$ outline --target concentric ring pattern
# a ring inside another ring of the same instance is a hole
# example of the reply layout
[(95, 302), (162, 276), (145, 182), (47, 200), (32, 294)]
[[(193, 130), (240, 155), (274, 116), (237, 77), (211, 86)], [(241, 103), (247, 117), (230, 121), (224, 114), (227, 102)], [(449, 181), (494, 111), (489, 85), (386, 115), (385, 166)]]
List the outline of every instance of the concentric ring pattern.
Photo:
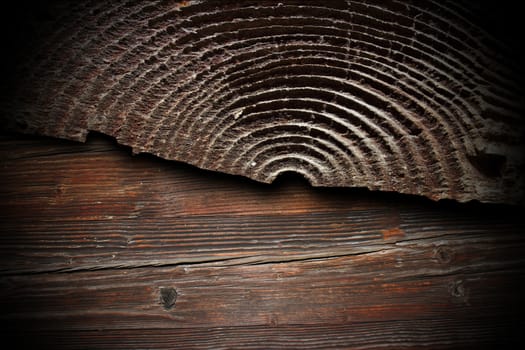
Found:
[(464, 201), (474, 199), (489, 202), (519, 202), (523, 194), (523, 91), (515, 74), (520, 68), (502, 54), (507, 49), (482, 28), (469, 8), (456, 1), (266, 1), (120, 1), (104, 2), (92, 0), (60, 6), (53, 21), (47, 24), (32, 56), (22, 63), (22, 75), (9, 110), (18, 129), (82, 141), (90, 130), (114, 136), (120, 143), (131, 146), (135, 152), (149, 152), (164, 158), (187, 162), (202, 168), (246, 176), (261, 182), (271, 182), (285, 171), (299, 173), (315, 186), (348, 186), (423, 195), (434, 199), (449, 198)]

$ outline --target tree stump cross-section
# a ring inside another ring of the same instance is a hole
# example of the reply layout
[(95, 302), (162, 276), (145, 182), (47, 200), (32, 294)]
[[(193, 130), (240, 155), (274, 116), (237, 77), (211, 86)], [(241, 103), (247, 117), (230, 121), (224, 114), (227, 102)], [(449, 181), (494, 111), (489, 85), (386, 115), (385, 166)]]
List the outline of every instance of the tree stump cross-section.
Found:
[(287, 171), (301, 174), (314, 186), (357, 187), (466, 201), (475, 199), (484, 202), (522, 202), (524, 185), (523, 175), (524, 108), (520, 69), (507, 47), (485, 27), (478, 8), (464, 1), (268, 1), (144, 1), (120, 1), (54, 2), (52, 6), (38, 9), (31, 23), (35, 28), (20, 46), (8, 80), (11, 84), (1, 100), (2, 124), (12, 130), (82, 141), (91, 130), (104, 133), (131, 147), (135, 153), (146, 152), (167, 159), (186, 162), (205, 169), (240, 175), (268, 183)]

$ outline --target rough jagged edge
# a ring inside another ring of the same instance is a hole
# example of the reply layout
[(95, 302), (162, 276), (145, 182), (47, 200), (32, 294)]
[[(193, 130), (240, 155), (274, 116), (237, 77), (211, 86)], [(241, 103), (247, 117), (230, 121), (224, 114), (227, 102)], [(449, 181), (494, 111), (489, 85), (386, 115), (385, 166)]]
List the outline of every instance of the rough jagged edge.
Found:
[(163, 158), (182, 161), (204, 168), (248, 177), (261, 182), (271, 182), (281, 173), (291, 171), (301, 174), (314, 186), (366, 187), (370, 189), (422, 195), (435, 199), (449, 198), (464, 201), (475, 199), (485, 202), (521, 202), (523, 197), (523, 138), (524, 132), (522, 90), (515, 78), (515, 66), (507, 61), (500, 43), (471, 21), (469, 9), (451, 1), (385, 2), (335, 1), (170, 1), (146, 2), (124, 0), (112, 2), (88, 1), (62, 6), (30, 56), (21, 64), (21, 76), (7, 110), (9, 124), (17, 130), (83, 141), (90, 130), (109, 134), (135, 151), (152, 153)]

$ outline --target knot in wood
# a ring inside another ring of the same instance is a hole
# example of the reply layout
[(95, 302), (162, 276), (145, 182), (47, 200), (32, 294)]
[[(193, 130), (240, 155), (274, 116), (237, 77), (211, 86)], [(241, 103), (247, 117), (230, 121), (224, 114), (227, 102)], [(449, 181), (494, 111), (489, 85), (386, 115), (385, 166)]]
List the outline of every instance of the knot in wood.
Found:
[(171, 287), (161, 287), (160, 290), (160, 302), (163, 306), (165, 310), (169, 310), (173, 308), (175, 305), (178, 295), (175, 289)]

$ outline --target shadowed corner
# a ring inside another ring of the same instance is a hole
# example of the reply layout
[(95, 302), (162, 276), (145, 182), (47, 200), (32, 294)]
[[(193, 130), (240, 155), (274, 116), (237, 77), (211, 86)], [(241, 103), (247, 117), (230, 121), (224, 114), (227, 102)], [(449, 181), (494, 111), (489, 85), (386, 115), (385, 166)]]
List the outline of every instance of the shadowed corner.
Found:
[(6, 92), (8, 86), (16, 83), (17, 73), (17, 67), (23, 66), (27, 57), (34, 53), (34, 46), (40, 44), (40, 38), (48, 22), (54, 20), (56, 14), (53, 8), (60, 1), (36, 2), (23, 0), (21, 1), (11, 2), (9, 6), (1, 11), (0, 18), (0, 35), (2, 40), (3, 50), (4, 54), (1, 55), (2, 63), (2, 92)]
[[(68, 3), (62, 0), (37, 1), (22, 0), (11, 2), (0, 11), (0, 40), (2, 44), (2, 53), (0, 57), (0, 75), (2, 80), (0, 84), (0, 131), (9, 130), (26, 131), (28, 127), (24, 114), (28, 111), (18, 111), (17, 91), (31, 84), (31, 81), (27, 81), (26, 73), (30, 59), (35, 53), (35, 49), (44, 43), (42, 39), (50, 22), (55, 21), (60, 15), (61, 4)], [(15, 115), (15, 111), (22, 114)], [(29, 100), (33, 96), (27, 96)]]

